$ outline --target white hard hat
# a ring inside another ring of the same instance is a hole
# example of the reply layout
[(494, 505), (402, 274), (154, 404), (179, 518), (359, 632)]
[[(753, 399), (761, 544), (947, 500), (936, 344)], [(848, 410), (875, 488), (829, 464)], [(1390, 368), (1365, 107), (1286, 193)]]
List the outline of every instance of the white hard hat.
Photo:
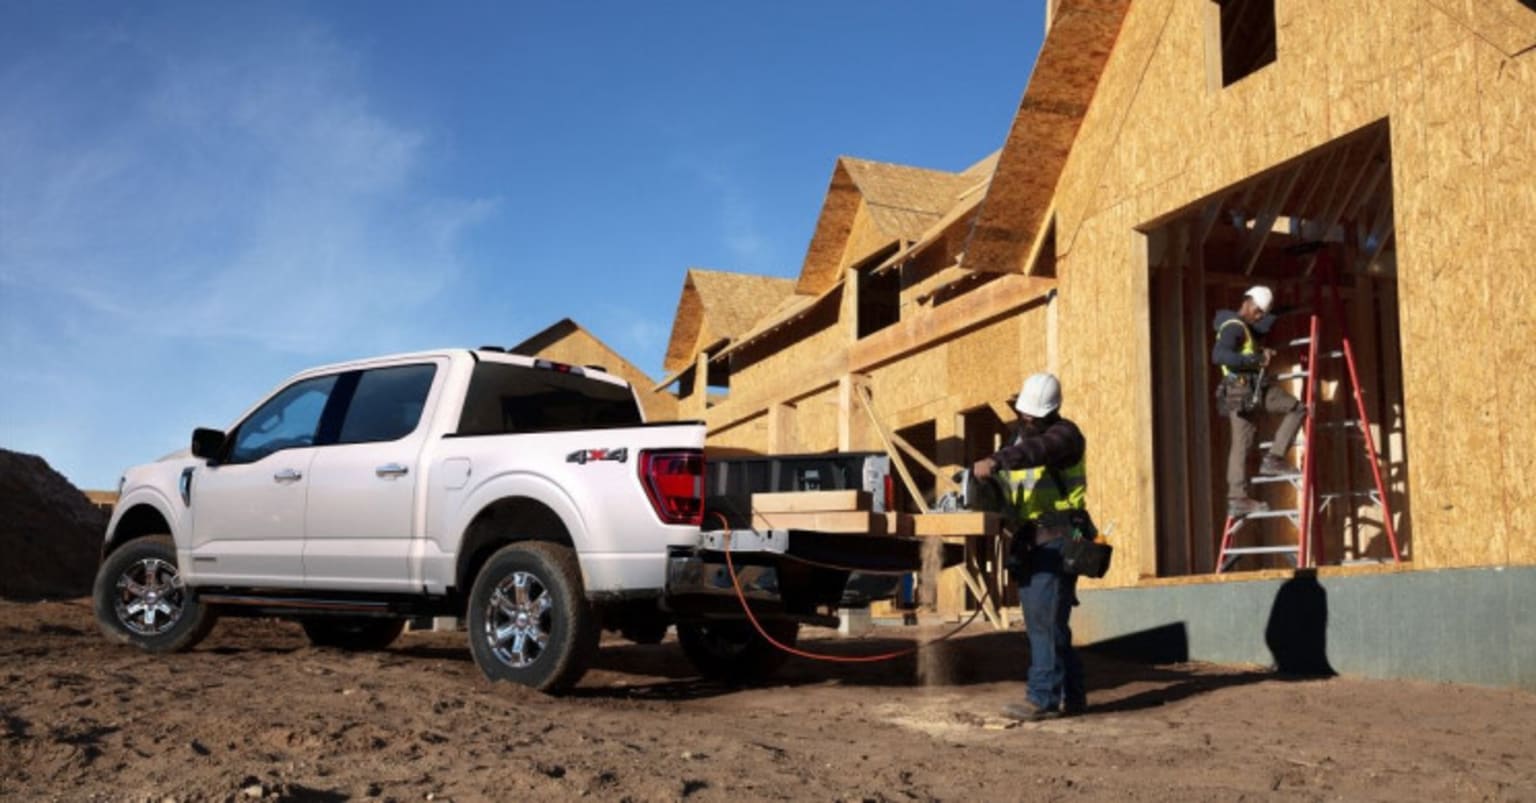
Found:
[(1028, 377), (1024, 382), (1014, 404), (1015, 409), (1022, 414), (1034, 417), (1043, 417), (1058, 409), (1061, 403), (1061, 390), (1059, 380), (1051, 373), (1038, 373)]
[(1251, 299), (1260, 310), (1265, 313), (1269, 312), (1272, 306), (1273, 300), (1273, 292), (1267, 286), (1257, 285), (1248, 290), (1245, 294), (1247, 298)]

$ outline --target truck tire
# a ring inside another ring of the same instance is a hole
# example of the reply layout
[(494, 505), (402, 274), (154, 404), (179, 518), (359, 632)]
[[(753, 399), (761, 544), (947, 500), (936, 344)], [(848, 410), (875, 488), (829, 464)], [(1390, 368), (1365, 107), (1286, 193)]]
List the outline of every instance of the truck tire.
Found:
[(328, 647), (351, 651), (374, 651), (386, 649), (402, 634), (406, 620), (399, 619), (360, 617), (316, 617), (301, 620), (302, 627), (311, 644), (318, 647)]
[(210, 632), (216, 621), (216, 614), (199, 599), (195, 590), (182, 584), (177, 566), (174, 542), (169, 535), (156, 535), (139, 538), (124, 544), (106, 558), (99, 570), (93, 588), (93, 607), (100, 629), (111, 640), (131, 645), (152, 653), (169, 653), (191, 649)]
[(528, 541), (505, 546), (490, 557), (478, 573), (469, 597), (467, 628), (472, 654), (481, 671), (492, 681), (510, 681), (552, 694), (571, 688), (585, 672), (595, 652), (599, 634), (596, 618), (586, 600), (575, 552), (565, 546), (544, 542)]
[[(761, 636), (749, 621), (741, 620), (682, 622), (677, 623), (678, 640), (686, 656), (703, 677), (713, 680), (733, 684), (758, 682), (771, 677), (789, 657), (788, 653), (776, 647)], [(797, 640), (799, 623), (787, 620), (761, 621), (764, 630), (782, 645), (793, 647)]]

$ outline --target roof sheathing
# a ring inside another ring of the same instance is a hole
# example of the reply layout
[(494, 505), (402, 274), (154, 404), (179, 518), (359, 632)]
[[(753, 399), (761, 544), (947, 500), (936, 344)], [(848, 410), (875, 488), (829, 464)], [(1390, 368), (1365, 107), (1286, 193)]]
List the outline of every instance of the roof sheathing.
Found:
[(750, 329), (755, 322), (771, 311), (793, 292), (794, 280), (767, 276), (690, 268), (687, 272), (666, 354), (664, 369), (671, 373), (685, 368), (694, 360), (699, 344), (732, 338)]
[(956, 200), (975, 180), (966, 175), (901, 165), (844, 157), (842, 161), (860, 192), (874, 222), (881, 231), (892, 238), (908, 241), (917, 239), (955, 204)]
[(1026, 252), (1043, 228), (1061, 173), (1129, 8), (1130, 0), (1061, 0), (998, 161), (994, 176), (966, 250), (965, 265), (969, 269), (999, 272), (1022, 272)]

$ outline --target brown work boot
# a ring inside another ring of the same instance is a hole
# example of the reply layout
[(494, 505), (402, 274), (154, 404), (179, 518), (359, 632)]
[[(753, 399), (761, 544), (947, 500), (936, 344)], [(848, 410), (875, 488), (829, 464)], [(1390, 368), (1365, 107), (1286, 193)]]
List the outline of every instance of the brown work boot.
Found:
[(1279, 477), (1299, 474), (1298, 470), (1282, 457), (1266, 453), (1262, 459), (1259, 471), (1260, 475)]
[(1269, 507), (1267, 503), (1247, 497), (1228, 498), (1227, 513), (1229, 517), (1236, 519), (1245, 517), (1252, 514), (1268, 511)]
[(1046, 708), (1037, 706), (1029, 701), (1022, 703), (1009, 703), (1002, 708), (1001, 713), (1004, 717), (1021, 722), (1037, 722), (1060, 718), (1064, 714), (1059, 707)]

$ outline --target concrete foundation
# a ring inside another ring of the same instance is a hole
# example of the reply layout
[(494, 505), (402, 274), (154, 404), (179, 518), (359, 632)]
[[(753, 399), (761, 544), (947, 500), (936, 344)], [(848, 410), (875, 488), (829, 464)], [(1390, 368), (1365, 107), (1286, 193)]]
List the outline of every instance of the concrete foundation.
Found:
[(1313, 572), (1299, 571), (1291, 579), (1221, 582), (1079, 592), (1082, 604), (1072, 617), (1075, 641), (1107, 652), (1162, 662), (1187, 660), (1268, 665), (1287, 672), (1431, 680), (1536, 690), (1536, 567), (1497, 567), (1318, 578)]

